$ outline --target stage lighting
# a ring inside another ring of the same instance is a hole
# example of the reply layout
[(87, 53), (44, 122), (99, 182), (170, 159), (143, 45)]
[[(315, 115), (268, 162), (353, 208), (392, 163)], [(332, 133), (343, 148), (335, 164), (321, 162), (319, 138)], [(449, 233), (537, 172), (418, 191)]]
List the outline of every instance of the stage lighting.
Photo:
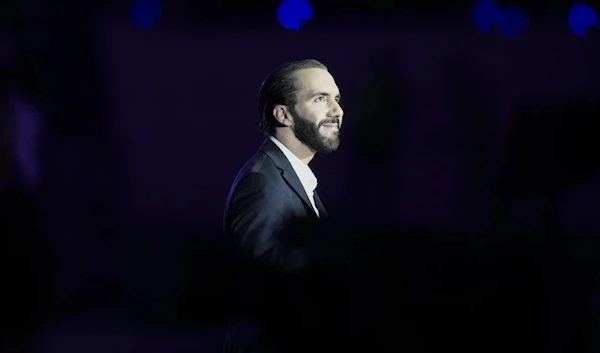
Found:
[(285, 29), (292, 30), (299, 30), (303, 22), (312, 18), (313, 13), (311, 4), (305, 0), (284, 0), (279, 6), (277, 10), (277, 17), (278, 21)]
[(488, 33), (493, 25), (498, 22), (501, 16), (501, 7), (491, 0), (480, 0), (473, 7), (471, 15), (473, 23), (477, 29), (485, 33)]
[(597, 25), (598, 20), (597, 15), (593, 8), (588, 5), (582, 4), (574, 4), (571, 9), (568, 16), (568, 22), (569, 26), (574, 33), (579, 36), (584, 36), (586, 29), (593, 26)]
[(529, 19), (526, 13), (522, 10), (516, 7), (508, 7), (502, 10), (500, 19), (498, 23), (499, 27), (501, 31), (504, 36), (510, 39), (514, 39), (520, 31), (526, 29), (529, 25)]
[(131, 18), (135, 25), (141, 28), (148, 28), (152, 26), (160, 16), (162, 11), (162, 6), (159, 0), (136, 0), (131, 7)]

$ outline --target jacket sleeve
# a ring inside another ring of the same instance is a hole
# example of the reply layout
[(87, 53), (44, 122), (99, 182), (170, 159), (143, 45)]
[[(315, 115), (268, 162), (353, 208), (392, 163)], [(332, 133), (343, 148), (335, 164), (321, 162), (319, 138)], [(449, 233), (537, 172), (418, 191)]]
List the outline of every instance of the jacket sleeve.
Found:
[(283, 270), (297, 270), (306, 265), (307, 259), (303, 250), (299, 246), (291, 244), (284, 235), (286, 222), (285, 217), (285, 209), (278, 191), (269, 185), (267, 177), (259, 173), (249, 173), (242, 178), (236, 186), (230, 199), (225, 222), (228, 238), (243, 255), (248, 256), (265, 264)]

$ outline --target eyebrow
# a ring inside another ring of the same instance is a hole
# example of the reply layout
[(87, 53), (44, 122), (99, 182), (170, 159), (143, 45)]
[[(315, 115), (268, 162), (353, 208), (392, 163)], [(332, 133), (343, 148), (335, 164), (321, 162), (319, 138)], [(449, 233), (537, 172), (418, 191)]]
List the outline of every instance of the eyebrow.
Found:
[[(319, 96), (324, 96), (328, 97), (332, 95), (331, 94), (324, 92), (316, 92), (309, 97), (312, 98)], [(341, 95), (339, 93), (334, 97), (339, 100), (341, 99)]]

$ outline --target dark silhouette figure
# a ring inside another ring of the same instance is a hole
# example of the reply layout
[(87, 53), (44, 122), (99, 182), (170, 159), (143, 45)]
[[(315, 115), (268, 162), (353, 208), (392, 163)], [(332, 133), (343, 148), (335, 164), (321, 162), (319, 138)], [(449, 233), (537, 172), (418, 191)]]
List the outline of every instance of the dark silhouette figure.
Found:
[[(114, 305), (115, 292), (120, 290), (118, 269), (122, 258), (116, 250), (119, 238), (121, 202), (121, 166), (117, 148), (110, 132), (104, 80), (107, 76), (102, 73), (95, 29), (98, 2), (67, 1), (59, 11), (48, 2), (37, 0), (13, 0), (15, 29), (18, 45), (18, 55), (11, 72), (13, 81), (19, 82), (44, 119), (45, 132), (43, 200), (60, 258), (60, 276), (58, 288), (62, 310), (80, 312), (96, 305), (105, 307)], [(63, 156), (75, 158), (63, 164)], [(63, 169), (67, 166), (74, 169), (68, 172)]]
[(559, 215), (561, 195), (569, 188), (589, 182), (598, 176), (600, 169), (596, 153), (600, 145), (594, 125), (600, 110), (600, 102), (591, 100), (582, 100), (557, 103), (532, 102), (520, 105), (508, 137), (508, 148), (495, 190), (494, 228), (500, 231), (511, 231), (522, 221), (513, 214), (514, 206), (527, 200), (537, 206), (537, 223), (532, 227), (548, 245), (545, 251), (545, 283), (548, 288), (547, 304), (550, 315), (547, 321), (548, 352), (573, 352), (591, 349), (594, 328), (590, 305), (595, 278), (593, 274), (582, 269), (572, 256), (572, 241), (562, 228)]
[(493, 95), (491, 91), (491, 86), (484, 81), (473, 68), (468, 60), (453, 58), (446, 62), (442, 70), (442, 78), (446, 88), (450, 106), (449, 111), (455, 124), (451, 134), (453, 140), (450, 144), (457, 147), (462, 159), (464, 175), (464, 182), (459, 203), (463, 212), (461, 219), (469, 221), (469, 227), (475, 227), (481, 230), (491, 221), (491, 211), (490, 207), (492, 196), (493, 169), (494, 159), (491, 109), (493, 109), (491, 99)]
[[(398, 183), (395, 169), (398, 143), (410, 105), (411, 98), (407, 83), (398, 78), (398, 73), (395, 67), (394, 57), (388, 54), (381, 54), (373, 64), (369, 79), (360, 90), (356, 121), (357, 126), (354, 147), (354, 156), (352, 160), (352, 171), (348, 173), (350, 180), (349, 190), (354, 190), (348, 196), (347, 204), (352, 205), (353, 212), (369, 217), (376, 217), (380, 219), (392, 217), (395, 201), (393, 196), (384, 196), (389, 194), (394, 195)], [(378, 207), (372, 207), (375, 202)]]
[(44, 236), (39, 210), (34, 200), (18, 182), (11, 181), (0, 189), (0, 216), (2, 220), (0, 228), (1, 239), (0, 254), (2, 265), (3, 301), (0, 319), (2, 330), (0, 334), (0, 350), (4, 352), (24, 353), (33, 351), (31, 346), (34, 342), (34, 337), (43, 326), (48, 316), (52, 304), (53, 266), (50, 244)]
[(26, 353), (35, 351), (33, 346), (35, 336), (45, 323), (52, 305), (54, 266), (50, 244), (44, 234), (43, 221), (37, 201), (31, 191), (23, 181), (18, 169), (14, 151), (16, 139), (14, 119), (6, 100), (3, 100), (0, 122), (0, 275), (3, 298), (0, 311), (0, 352)]

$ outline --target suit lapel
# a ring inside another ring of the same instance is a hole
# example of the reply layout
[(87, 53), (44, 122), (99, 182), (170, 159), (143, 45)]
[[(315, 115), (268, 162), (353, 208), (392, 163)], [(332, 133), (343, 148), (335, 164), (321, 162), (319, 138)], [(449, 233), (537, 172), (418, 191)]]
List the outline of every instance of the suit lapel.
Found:
[(307, 194), (298, 177), (291, 165), (287, 165), (289, 166), (285, 169), (284, 169), (282, 173), (283, 177), (290, 186), (298, 195), (309, 209), (312, 210), (312, 206)]
[(275, 164), (282, 172), (283, 177), (286, 182), (291, 188), (301, 199), (305, 205), (307, 207), (314, 213), (312, 205), (304, 188), (299, 178), (283, 152), (268, 138), (267, 138), (260, 149), (271, 158)]
[(315, 201), (316, 206), (319, 211), (320, 218), (326, 218), (329, 216), (319, 196), (317, 192), (315, 191), (314, 195)]

